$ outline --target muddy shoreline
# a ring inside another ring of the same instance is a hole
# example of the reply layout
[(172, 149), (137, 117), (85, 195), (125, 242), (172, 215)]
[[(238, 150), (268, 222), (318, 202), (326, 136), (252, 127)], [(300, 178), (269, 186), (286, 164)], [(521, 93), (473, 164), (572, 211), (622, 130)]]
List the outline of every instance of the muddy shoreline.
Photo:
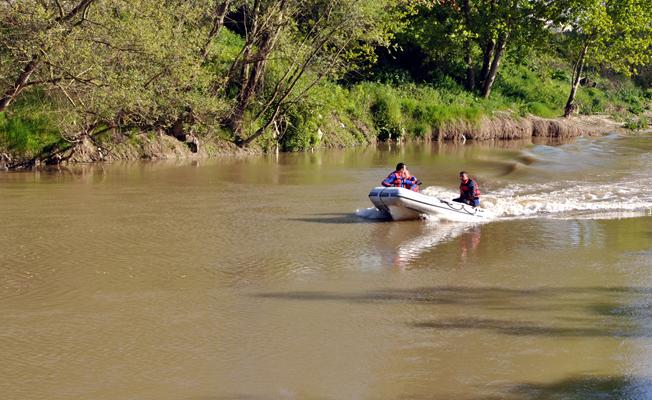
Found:
[[(194, 138), (193, 143), (183, 142), (164, 134), (144, 134), (137, 134), (136, 140), (124, 140), (114, 143), (99, 143), (91, 137), (81, 138), (77, 144), (65, 150), (52, 154), (30, 159), (0, 152), (0, 169), (9, 170), (21, 170), (56, 165), (103, 162), (146, 160), (197, 160), (225, 156), (264, 154), (266, 151), (258, 147), (240, 148), (228, 140), (212, 138)], [(479, 121), (475, 122), (459, 120), (446, 123), (426, 135), (425, 141), (451, 141), (463, 143), (469, 141), (498, 141), (525, 140), (537, 138), (566, 139), (583, 136), (596, 136), (612, 133), (626, 134), (631, 132), (624, 128), (622, 123), (617, 122), (605, 115), (579, 116), (568, 118), (547, 119), (533, 116), (518, 119), (507, 113), (497, 113), (491, 117), (484, 117)], [(376, 140), (372, 139), (359, 145), (374, 144)], [(412, 139), (398, 139), (406, 142)], [(344, 146), (323, 146), (327, 148)]]

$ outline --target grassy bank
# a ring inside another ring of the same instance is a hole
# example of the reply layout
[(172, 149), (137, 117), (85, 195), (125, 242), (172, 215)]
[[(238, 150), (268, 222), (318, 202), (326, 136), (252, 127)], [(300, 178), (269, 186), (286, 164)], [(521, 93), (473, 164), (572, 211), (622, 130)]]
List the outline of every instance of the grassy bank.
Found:
[(325, 2), (319, 1), (222, 2), (98, 1), (49, 2), (26, 0), (0, 4), (0, 143), (0, 164), (30, 166), (40, 163), (128, 158), (201, 157), (203, 145), (240, 151), (298, 151), (318, 147), (350, 146), (382, 140), (462, 140), (513, 139), (535, 136), (575, 136), (588, 131), (572, 120), (559, 120), (560, 115), (606, 116), (633, 130), (646, 129), (651, 95), (649, 81), (652, 10), (650, 1), (638, 0), (603, 3), (496, 2), (408, 2), (393, 0)]
[[(551, 118), (560, 117), (570, 87), (568, 74), (569, 66), (550, 55), (529, 57), (526, 63), (507, 62), (502, 69), (490, 99), (483, 99), (465, 90), (453, 80), (445, 78), (434, 84), (416, 84), (404, 79), (382, 79), (372, 82), (368, 81), (346, 86), (331, 82), (323, 82), (316, 86), (304, 101), (294, 104), (284, 112), (282, 132), (271, 130), (256, 142), (255, 148), (264, 151), (278, 147), (284, 151), (297, 151), (318, 147), (338, 147), (351, 146), (381, 140), (440, 138), (451, 138), (441, 131), (457, 126), (465, 132), (476, 130), (480, 132), (490, 119), (498, 117), (516, 120), (528, 116)], [(34, 90), (29, 96), (22, 97), (9, 114), (0, 113), (0, 151), (14, 159), (34, 157), (52, 146), (66, 146), (66, 133), (57, 131), (52, 121), (65, 111), (52, 106), (52, 99)], [(596, 74), (589, 74), (591, 87), (582, 87), (578, 94), (579, 113), (583, 115), (607, 114), (631, 129), (644, 129), (649, 125), (644, 115), (652, 98), (652, 89), (645, 90), (622, 76), (602, 77)], [(129, 131), (119, 135), (105, 134), (97, 139), (100, 146), (106, 149), (118, 148), (112, 158), (138, 157), (140, 144), (153, 142), (152, 132)], [(198, 133), (203, 143), (226, 143), (231, 133), (220, 126)], [(178, 148), (165, 155), (165, 146), (159, 146), (161, 153), (159, 158), (179, 157)], [(230, 57), (228, 40), (238, 42), (234, 36), (226, 36), (225, 57)], [(151, 146), (141, 156), (156, 159)], [(504, 124), (491, 128), (495, 130), (511, 129)], [(218, 61), (211, 67), (225, 68)], [(133, 144), (133, 150), (124, 150), (129, 144)], [(523, 129), (518, 123), (513, 129)], [(474, 138), (488, 138), (479, 135)]]
[[(291, 117), (292, 123), (282, 141), (282, 149), (292, 151), (318, 146), (350, 145), (370, 140), (405, 139), (417, 139), (430, 138), (455, 123), (461, 123), (477, 127), (498, 115), (516, 119), (532, 116), (547, 118), (559, 118), (563, 113), (563, 109), (570, 87), (567, 66), (551, 57), (541, 57), (528, 64), (509, 64), (505, 66), (490, 99), (483, 99), (465, 90), (452, 80), (434, 85), (420, 85), (413, 83), (365, 82), (346, 88), (333, 84), (325, 84), (315, 90), (308, 104), (292, 110)], [(635, 85), (631, 80), (621, 77), (597, 77), (589, 83), (594, 87), (581, 87), (577, 97), (580, 115), (604, 114), (632, 129), (644, 128), (649, 123), (643, 115), (652, 100), (652, 89), (645, 90)]]

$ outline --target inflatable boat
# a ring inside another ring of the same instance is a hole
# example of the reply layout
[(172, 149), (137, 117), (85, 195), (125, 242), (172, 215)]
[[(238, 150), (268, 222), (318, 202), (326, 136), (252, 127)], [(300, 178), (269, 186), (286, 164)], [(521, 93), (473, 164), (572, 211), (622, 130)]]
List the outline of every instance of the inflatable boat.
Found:
[(424, 216), (433, 216), (441, 220), (457, 222), (481, 222), (493, 218), (491, 213), (479, 207), (474, 207), (464, 204), (437, 198), (403, 188), (395, 187), (375, 187), (369, 194), (369, 198), (374, 206), (394, 220), (418, 219)]

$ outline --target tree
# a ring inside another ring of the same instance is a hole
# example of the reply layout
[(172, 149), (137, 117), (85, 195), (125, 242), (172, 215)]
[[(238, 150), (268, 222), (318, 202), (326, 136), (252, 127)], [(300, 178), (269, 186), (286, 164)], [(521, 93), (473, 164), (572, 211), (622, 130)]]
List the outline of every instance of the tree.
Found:
[(500, 64), (509, 44), (531, 48), (536, 47), (547, 34), (547, 25), (554, 15), (549, 12), (550, 5), (556, 0), (489, 0), (488, 4), (480, 5), (479, 16), (479, 33), (480, 43), (483, 48), (483, 62), (478, 82), (478, 88), (482, 97), (488, 98), (495, 82)]
[(117, 0), (93, 2), (89, 0), (77, 3), (60, 1), (48, 2), (27, 0), (23, 2), (9, 2), (0, 21), (2, 31), (8, 33), (0, 38), (0, 60), (9, 60), (1, 66), (6, 72), (12, 64), (22, 64), (18, 78), (12, 78), (10, 73), (0, 75), (6, 88), (2, 103), (4, 111), (25, 90), (38, 87), (56, 106), (59, 112), (52, 114), (64, 140), (73, 144), (86, 137), (111, 129), (118, 132), (130, 129), (165, 132), (184, 139), (183, 126), (186, 122), (206, 125), (215, 124), (228, 107), (225, 101), (212, 95), (215, 78), (209, 69), (203, 68), (213, 42), (218, 36), (230, 2), (167, 0), (164, 8), (158, 0)]
[(572, 49), (572, 54), (574, 58), (570, 93), (564, 109), (564, 117), (570, 116), (576, 108), (575, 99), (584, 68), (588, 62), (594, 66), (629, 75), (636, 71), (636, 67), (652, 63), (652, 6), (652, 2), (645, 0), (579, 0), (571, 3), (565, 11), (566, 15), (566, 23), (562, 25), (566, 39)]
[[(477, 90), (484, 98), (489, 96), (498, 73), (500, 65), (510, 43), (516, 46), (534, 47), (547, 35), (546, 22), (552, 17), (546, 8), (552, 0), (457, 0), (442, 2), (427, 2), (419, 7), (415, 16), (410, 19), (407, 31), (409, 39), (419, 45), (426, 54), (430, 55), (435, 63), (446, 64), (445, 69), (448, 74), (460, 69), (464, 70), (464, 85), (467, 90)], [(475, 59), (481, 54), (481, 64)]]
[[(236, 87), (235, 104), (227, 119), (227, 124), (232, 130), (237, 144), (248, 145), (265, 132), (289, 106), (303, 100), (312, 87), (325, 79), (334, 78), (355, 67), (356, 58), (373, 53), (367, 49), (377, 45), (387, 45), (399, 23), (392, 13), (395, 2), (388, 0), (370, 2), (359, 0), (254, 0), (244, 4), (242, 13), (245, 41), (240, 54), (234, 62), (226, 87)], [(268, 74), (268, 62), (272, 56), (285, 70), (277, 74)]]
[[(0, 98), (0, 112), (4, 112), (25, 88), (35, 83), (30, 81), (36, 70), (43, 65), (42, 60), (63, 40), (68, 36), (77, 32), (84, 22), (91, 6), (96, 0), (66, 0), (47, 2), (33, 0), (17, 1), (6, 0), (0, 7), (3, 12), (0, 21), (0, 48), (17, 67), (15, 77), (7, 86)], [(55, 81), (59, 78), (51, 77), (49, 81)]]

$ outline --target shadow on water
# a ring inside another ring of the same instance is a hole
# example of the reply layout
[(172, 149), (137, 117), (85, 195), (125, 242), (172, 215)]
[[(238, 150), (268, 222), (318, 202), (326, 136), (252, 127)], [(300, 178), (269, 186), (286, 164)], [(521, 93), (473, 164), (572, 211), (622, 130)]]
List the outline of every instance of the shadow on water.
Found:
[[(499, 303), (508, 303), (530, 297), (537, 297), (543, 299), (550, 299), (554, 296), (575, 295), (579, 296), (592, 295), (652, 295), (652, 288), (615, 286), (611, 287), (540, 287), (520, 289), (495, 286), (485, 287), (455, 286), (438, 286), (410, 289), (388, 289), (372, 291), (356, 294), (321, 292), (284, 292), (262, 293), (255, 296), (259, 297), (300, 300), (333, 300), (357, 302), (372, 302), (380, 300), (391, 302), (405, 302), (441, 304), (480, 305), (488, 306)], [(520, 305), (525, 308), (528, 305)]]
[(363, 304), (429, 304), (435, 306), (453, 306), (483, 315), (514, 311), (524, 313), (526, 319), (473, 317), (412, 321), (408, 325), (416, 329), (490, 331), (496, 334), (515, 336), (649, 338), (652, 334), (652, 302), (650, 298), (652, 288), (639, 287), (546, 287), (523, 289), (492, 287), (442, 286), (411, 289), (387, 289), (360, 293), (306, 292), (262, 293), (255, 296), (262, 298), (301, 301), (336, 301)]
[(293, 221), (328, 224), (355, 224), (387, 222), (391, 220), (389, 218), (385, 219), (380, 218), (376, 219), (363, 218), (353, 213), (325, 213), (323, 214), (313, 214), (310, 216), (298, 218), (291, 218), (288, 220)]
[(249, 395), (243, 394), (235, 394), (237, 395), (215, 396), (210, 396), (192, 397), (186, 400), (262, 400), (267, 399), (270, 397), (256, 396)]
[(552, 399), (575, 400), (603, 399), (614, 400), (637, 400), (652, 399), (652, 380), (646, 377), (626, 376), (574, 376), (550, 383), (527, 383), (507, 385), (501, 390), (501, 394), (496, 396), (479, 398), (475, 400), (496, 400), (500, 399), (511, 400), (548, 400)]
[(521, 321), (494, 319), (470, 318), (458, 318), (427, 321), (414, 323), (409, 325), (418, 328), (424, 328), (440, 330), (477, 330), (492, 331), (499, 334), (515, 336), (538, 336), (561, 337), (605, 337), (636, 338), (648, 338), (652, 337), (651, 333), (628, 324), (605, 326), (606, 327), (590, 325), (557, 326), (540, 324), (527, 321)]
[[(577, 375), (548, 383), (514, 383), (502, 385), (494, 388), (497, 394), (480, 397), (469, 397), (463, 395), (457, 398), (463, 400), (592, 400), (596, 399), (607, 400), (641, 400), (652, 399), (652, 381), (649, 377), (631, 376), (623, 376)], [(240, 395), (192, 397), (187, 400), (253, 400), (277, 397), (261, 397), (242, 394)], [(434, 394), (427, 399), (442, 400), (450, 397), (443, 398)], [(408, 396), (404, 399), (419, 400), (423, 397)]]

